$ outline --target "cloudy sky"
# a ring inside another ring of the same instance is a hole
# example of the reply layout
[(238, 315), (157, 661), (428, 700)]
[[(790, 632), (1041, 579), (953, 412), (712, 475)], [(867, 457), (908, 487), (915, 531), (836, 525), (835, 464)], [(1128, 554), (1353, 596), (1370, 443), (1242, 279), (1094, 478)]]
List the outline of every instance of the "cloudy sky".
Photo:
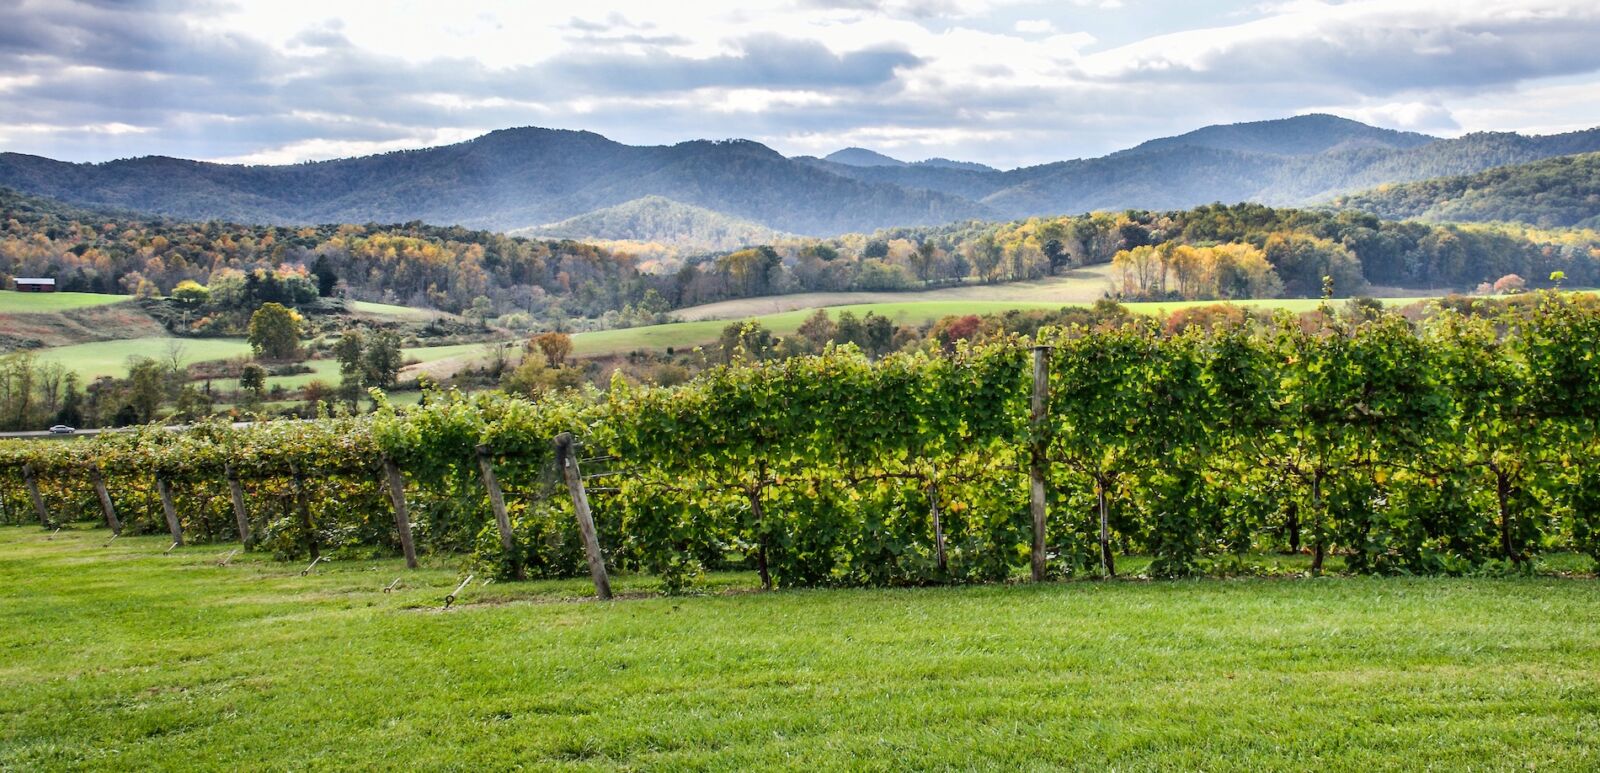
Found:
[(1473, 130), (1564, 131), (1600, 125), (1600, 0), (1213, 0), (743, 0), (733, 3), (650, 0), (449, 0), (0, 0), (0, 149), (87, 161), (151, 154), (258, 163), (284, 163), (454, 142), (509, 125), (588, 129), (631, 144), (662, 144), (697, 138), (750, 137), (787, 154), (822, 154), (856, 144), (912, 159), (943, 155), (1006, 167), (1103, 153), (1208, 124), (1330, 112), (1385, 126), (1452, 136)]

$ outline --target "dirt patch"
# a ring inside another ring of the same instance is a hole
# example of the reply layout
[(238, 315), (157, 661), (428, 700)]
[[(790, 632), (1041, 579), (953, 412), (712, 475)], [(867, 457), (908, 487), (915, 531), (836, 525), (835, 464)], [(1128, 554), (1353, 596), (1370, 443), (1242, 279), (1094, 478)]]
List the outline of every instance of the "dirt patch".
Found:
[(136, 303), (128, 302), (52, 313), (22, 313), (0, 314), (0, 352), (61, 346), (101, 341), (164, 336), (168, 331)]

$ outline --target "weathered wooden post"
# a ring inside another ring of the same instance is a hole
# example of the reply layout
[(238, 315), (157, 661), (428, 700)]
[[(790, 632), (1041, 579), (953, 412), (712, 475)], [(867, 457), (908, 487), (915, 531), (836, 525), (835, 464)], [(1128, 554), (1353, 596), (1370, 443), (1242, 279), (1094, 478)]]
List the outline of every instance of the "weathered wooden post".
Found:
[(518, 580), (526, 579), (522, 564), (515, 552), (515, 541), (502, 490), (498, 482), (494, 469), (492, 453), (487, 445), (477, 444), (475, 449), (482, 480), (487, 490), (499, 533), (502, 548), (512, 563), (513, 576)]
[(597, 595), (603, 601), (612, 597), (607, 574), (577, 460), (574, 453), (574, 439), (571, 433), (563, 432), (555, 438), (556, 462), (561, 470), (571, 496)]
[(36, 477), (32, 466), (25, 464), (22, 468), (25, 482), (30, 498), (38, 516), (42, 527), (48, 529), (50, 525), (50, 517), (38, 487)]
[(405, 478), (400, 473), (400, 467), (388, 455), (384, 455), (384, 479), (389, 485), (389, 501), (395, 506), (395, 531), (400, 531), (400, 551), (405, 552), (405, 566), (413, 571), (416, 566), (416, 544), (411, 543), (411, 514), (405, 508)]
[(1032, 579), (1036, 582), (1044, 581), (1046, 573), (1046, 511), (1045, 486), (1047, 442), (1046, 437), (1046, 421), (1048, 413), (1049, 385), (1049, 355), (1051, 348), (1047, 346), (1036, 346), (1032, 348), (1033, 360), (1033, 386), (1030, 419), (1030, 480), (1031, 488), (1030, 505), (1033, 523), (1032, 564)]
[(249, 517), (244, 498), (241, 481), (235, 470), (231, 464), (226, 464), (225, 473), (229, 490), (231, 502), (241, 543), (248, 549), (252, 544), (252, 537), (249, 522)]
[(415, 570), (418, 565), (405, 497), (405, 489), (402, 473), (397, 463), (385, 454), (382, 459), (386, 476), (387, 485), (394, 511), (396, 525), (407, 567)]
[(942, 525), (941, 512), (939, 506), (937, 489), (935, 484), (930, 483), (928, 490), (929, 501), (935, 540), (936, 555), (938, 569), (942, 572), (947, 571), (947, 563), (945, 537)]
[(1115, 562), (1111, 550), (1109, 538), (1109, 511), (1105, 480), (1097, 479), (1095, 486), (1099, 519), (1099, 535), (1098, 539), (1103, 573), (1108, 577), (1116, 577)]
[(158, 475), (156, 479), (158, 492), (160, 497), (166, 522), (174, 542), (174, 546), (180, 546), (184, 545), (181, 525), (179, 521), (169, 483), (164, 476)]
[(114, 534), (120, 534), (122, 525), (116, 513), (114, 505), (104, 480), (101, 468), (96, 464), (89, 466), (89, 474), (108, 525)]
[(311, 517), (308, 497), (305, 490), (304, 481), (296, 465), (291, 465), (291, 485), (293, 504), (300, 518), (302, 528), (305, 532), (309, 556), (314, 561), (320, 557), (320, 550)]

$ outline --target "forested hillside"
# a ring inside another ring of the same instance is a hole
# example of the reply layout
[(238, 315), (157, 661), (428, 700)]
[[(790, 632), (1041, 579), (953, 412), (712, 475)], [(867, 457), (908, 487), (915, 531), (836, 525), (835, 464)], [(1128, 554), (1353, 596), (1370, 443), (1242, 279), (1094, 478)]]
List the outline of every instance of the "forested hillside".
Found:
[[(759, 143), (694, 141), (659, 147), (631, 147), (592, 133), (529, 128), (501, 130), (460, 144), (358, 158), (284, 166), (238, 166), (156, 157), (77, 165), (17, 154), (0, 154), (0, 185), (84, 205), (128, 208), (182, 219), (282, 225), (340, 222), (423, 222), (506, 231), (550, 225), (650, 197), (666, 198), (779, 232), (822, 237), (896, 227), (1126, 209), (1177, 210), (1215, 202), (1253, 201), (1278, 206), (1304, 205), (1350, 191), (1600, 150), (1600, 129), (1538, 138), (1498, 132), (1440, 140), (1323, 115), (1308, 115), (1283, 120), (1209, 127), (1175, 137), (1156, 139), (1111, 155), (1001, 171), (975, 163), (935, 159), (907, 164), (860, 148), (830, 158), (787, 158)], [(594, 232), (584, 236), (619, 240), (614, 233)]]
[(187, 279), (203, 285), (256, 269), (303, 278), (319, 292), (449, 311), (512, 325), (561, 325), (573, 317), (595, 318), (604, 327), (655, 321), (672, 308), (743, 297), (813, 291), (904, 290), (953, 283), (1033, 280), (1084, 265), (1115, 263), (1120, 280), (1106, 291), (1128, 299), (1318, 296), (1328, 276), (1339, 296), (1365, 292), (1369, 285), (1466, 290), (1513, 275), (1536, 287), (1560, 270), (1569, 284), (1600, 285), (1600, 236), (1595, 231), (1504, 226), (1461, 226), (1385, 221), (1373, 215), (1235, 205), (1160, 212), (1131, 211), (998, 222), (973, 220), (939, 227), (899, 228), (827, 239), (791, 237), (642, 270), (639, 258), (576, 241), (548, 241), (415, 223), (388, 225), (255, 226), (221, 222), (191, 223), (85, 210), (0, 190), (0, 274), (55, 276), (62, 290), (165, 295)]
[(1600, 153), (1559, 157), (1527, 164), (1500, 167), (1475, 174), (1441, 178), (1400, 185), (1390, 185), (1334, 199), (1332, 205), (1338, 208), (1359, 210), (1390, 219), (1414, 219), (1463, 222), (1519, 222), (1542, 227), (1600, 228)]
[(1359, 294), (1369, 285), (1468, 290), (1514, 273), (1534, 286), (1546, 282), (1553, 271), (1562, 271), (1568, 283), (1600, 284), (1600, 234), (1592, 230), (1542, 229), (1518, 226), (1462, 226), (1388, 221), (1364, 213), (1272, 208), (1255, 204), (1201, 206), (1190, 210), (1159, 212), (1135, 211), (1018, 220), (1003, 223), (974, 221), (938, 227), (888, 229), (869, 235), (853, 235), (810, 245), (786, 245), (796, 254), (797, 274), (806, 275), (807, 256), (817, 252), (854, 257), (877, 276), (877, 262), (910, 281), (965, 276), (981, 281), (1032, 279), (1055, 273), (1063, 267), (1118, 262), (1131, 279), (1117, 291), (1130, 298), (1184, 297), (1189, 299), (1319, 295), (1325, 275), (1334, 278), (1336, 295)]
[(525, 239), (492, 232), (409, 223), (402, 225), (327, 225), (292, 227), (246, 225), (216, 221), (197, 223), (83, 209), (0, 189), (0, 272), (8, 276), (55, 276), (62, 291), (165, 295), (186, 279), (206, 285), (229, 273), (278, 268), (310, 279), (324, 296), (342, 291), (357, 299), (392, 302), (484, 316), (519, 312), (541, 320), (572, 316), (595, 317), (649, 301), (633, 259), (582, 243)]
[(707, 209), (681, 203), (659, 196), (650, 196), (592, 212), (549, 225), (515, 231), (514, 235), (593, 241), (626, 241), (647, 244), (678, 245), (690, 249), (731, 250), (748, 245), (774, 242), (787, 236), (764, 226)]

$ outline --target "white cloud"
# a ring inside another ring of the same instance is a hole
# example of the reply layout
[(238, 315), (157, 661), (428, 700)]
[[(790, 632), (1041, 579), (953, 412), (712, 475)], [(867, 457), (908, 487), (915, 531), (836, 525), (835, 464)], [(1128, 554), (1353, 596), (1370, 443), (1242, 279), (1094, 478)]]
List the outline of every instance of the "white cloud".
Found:
[(245, 154), (207, 159), (215, 162), (257, 165), (275, 165), (381, 153), (420, 147), (461, 142), (481, 134), (477, 129), (446, 129), (385, 141), (308, 139)]
[[(657, 0), (554, 0), (535, 4), (498, 0), (453, 0), (448, 4), (400, 0), (379, 10), (364, 0), (285, 0), (204, 5), (182, 13), (139, 6), (89, 8), (64, 0), (22, 6), (0, 37), (0, 91), (7, 105), (0, 147), (79, 160), (152, 153), (261, 162), (304, 160), (449, 141), (516, 124), (591, 129), (625, 142), (657, 144), (702, 137), (750, 137), (790, 153), (825, 152), (847, 144), (873, 144), (914, 155), (939, 155), (1009, 165), (1095, 155), (1201, 125), (1326, 111), (1388, 126), (1440, 133), (1494, 129), (1574, 128), (1600, 123), (1600, 6), (1589, 0), (1301, 0), (1264, 6), (1257, 0), (1221, 0), (1213, 4), (1147, 0), (1109, 14), (1088, 10), (1122, 6), (1118, 0), (752, 0), (739, 3), (661, 3)], [(1097, 39), (1129, 41), (1131, 29), (1180, 29), (1096, 51)], [(121, 134), (86, 127), (128, 126)]]
[(1306, 112), (1331, 112), (1366, 123), (1388, 128), (1437, 134), (1448, 134), (1458, 132), (1460, 125), (1450, 109), (1436, 102), (1414, 102), (1395, 102), (1359, 107), (1331, 107)]

